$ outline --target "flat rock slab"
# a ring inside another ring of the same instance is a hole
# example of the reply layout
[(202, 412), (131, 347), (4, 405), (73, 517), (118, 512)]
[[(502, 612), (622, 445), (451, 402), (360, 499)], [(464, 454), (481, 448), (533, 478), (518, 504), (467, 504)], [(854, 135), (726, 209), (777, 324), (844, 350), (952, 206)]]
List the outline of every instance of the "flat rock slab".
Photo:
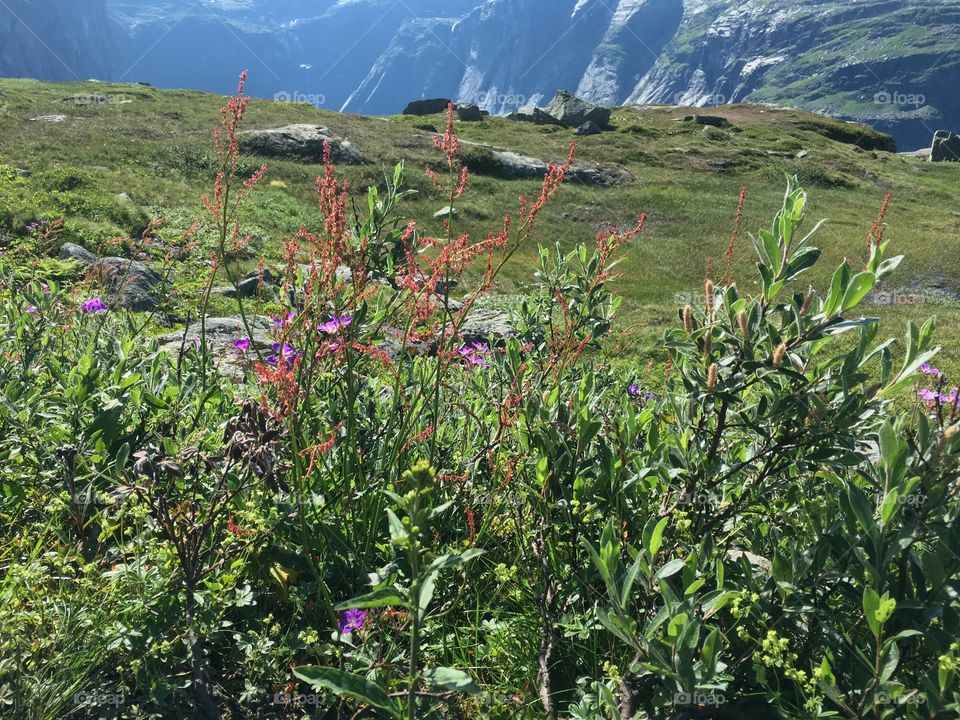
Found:
[(251, 347), (245, 354), (235, 347), (233, 342), (248, 336), (240, 317), (212, 317), (205, 320), (203, 331), (199, 321), (188, 326), (181, 330), (163, 335), (157, 338), (161, 351), (167, 352), (175, 359), (188, 349), (199, 346), (202, 338), (205, 338), (206, 346), (214, 360), (216, 369), (223, 375), (238, 382), (245, 378), (247, 365), (251, 359), (257, 357), (253, 345), (263, 353), (270, 352), (274, 340), (270, 333), (274, 325), (270, 318), (259, 316), (250, 317)]
[[(468, 157), (465, 161), (470, 170), (482, 175), (489, 175), (505, 179), (526, 179), (543, 178), (548, 169), (546, 161), (509, 151), (487, 148), (477, 157)], [(596, 186), (615, 184), (620, 178), (599, 169), (592, 169), (576, 166), (572, 166), (568, 174), (569, 180), (587, 185)]]
[(239, 133), (240, 146), (245, 151), (264, 156), (293, 159), (311, 163), (323, 163), (325, 141), (330, 144), (332, 162), (344, 164), (363, 164), (368, 161), (357, 148), (347, 140), (335, 137), (326, 127), (306, 124), (295, 124), (282, 127), (260, 130), (250, 130)]
[(452, 100), (444, 98), (418, 100), (410, 102), (403, 111), (404, 115), (422, 116), (446, 112)]

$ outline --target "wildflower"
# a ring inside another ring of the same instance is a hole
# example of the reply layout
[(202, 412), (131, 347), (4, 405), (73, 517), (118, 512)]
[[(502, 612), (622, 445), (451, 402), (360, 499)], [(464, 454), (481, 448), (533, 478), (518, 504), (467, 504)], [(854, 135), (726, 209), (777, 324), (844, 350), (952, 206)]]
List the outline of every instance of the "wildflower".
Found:
[(268, 356), (266, 359), (267, 364), (276, 367), (280, 366), (287, 367), (292, 366), (294, 362), (302, 356), (302, 353), (298, 351), (292, 346), (287, 343), (280, 344), (275, 342), (272, 345), (273, 354)]
[(251, 339), (246, 337), (234, 341), (233, 346), (236, 349), (241, 352), (246, 352), (250, 348), (251, 344)]
[(344, 612), (339, 624), (341, 634), (347, 635), (356, 630), (361, 630), (366, 616), (366, 611), (357, 609), (350, 609)]
[(83, 303), (80, 308), (82, 312), (87, 313), (99, 314), (108, 311), (108, 306), (103, 302), (101, 298), (97, 297), (98, 298), (91, 298)]
[(296, 318), (297, 314), (295, 311), (290, 311), (286, 316), (282, 318), (274, 317), (272, 319), (273, 324), (276, 326), (281, 327), (289, 324)]
[(318, 330), (327, 334), (332, 335), (337, 333), (342, 329), (351, 325), (353, 321), (352, 316), (342, 315), (335, 315), (332, 319), (325, 323), (318, 326)]
[(920, 366), (921, 373), (935, 378), (939, 378), (943, 377), (944, 373), (940, 370), (931, 366), (929, 363), (925, 363)]
[(489, 352), (489, 348), (486, 344), (480, 343), (474, 343), (465, 346), (459, 351), (461, 355), (467, 363), (483, 368), (487, 368), (491, 365), (483, 358), (484, 353)]
[(35, 314), (38, 312), (38, 308), (35, 306), (31, 305), (26, 308), (26, 313), (31, 314)]
[(628, 395), (635, 398), (639, 397), (641, 392), (640, 386), (635, 382), (628, 387)]

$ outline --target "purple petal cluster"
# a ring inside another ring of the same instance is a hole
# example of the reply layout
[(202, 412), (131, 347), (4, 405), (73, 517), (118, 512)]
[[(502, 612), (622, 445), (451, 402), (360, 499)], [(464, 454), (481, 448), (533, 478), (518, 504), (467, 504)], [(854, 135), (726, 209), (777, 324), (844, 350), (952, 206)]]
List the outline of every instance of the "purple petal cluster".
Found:
[(80, 307), (81, 311), (88, 314), (97, 314), (107, 312), (109, 308), (100, 297), (96, 297), (86, 300)]
[(265, 358), (267, 364), (277, 367), (289, 368), (304, 354), (285, 342), (283, 343), (274, 342), (272, 346), (273, 353)]
[(468, 364), (483, 368), (491, 367), (489, 363), (485, 358), (485, 354), (489, 353), (489, 348), (486, 344), (480, 343), (472, 343), (461, 348), (459, 353)]
[(332, 335), (336, 334), (341, 330), (352, 325), (353, 319), (350, 315), (334, 315), (329, 321), (323, 324), (319, 325), (317, 329), (325, 334)]
[(251, 345), (251, 341), (249, 337), (245, 337), (234, 341), (233, 346), (236, 349), (241, 352), (245, 352), (249, 349)]
[(339, 624), (341, 634), (347, 635), (354, 631), (361, 630), (366, 616), (366, 611), (357, 609), (349, 609), (344, 612)]

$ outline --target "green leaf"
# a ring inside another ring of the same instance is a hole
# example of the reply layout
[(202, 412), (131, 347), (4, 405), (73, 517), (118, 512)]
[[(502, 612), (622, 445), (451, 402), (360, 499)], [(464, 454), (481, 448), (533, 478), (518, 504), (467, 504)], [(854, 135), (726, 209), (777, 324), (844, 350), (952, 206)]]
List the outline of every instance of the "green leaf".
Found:
[(384, 607), (388, 606), (409, 607), (409, 601), (405, 596), (405, 592), (401, 595), (401, 590), (391, 587), (387, 587), (372, 592), (349, 600), (339, 604), (334, 608), (339, 611), (350, 609), (363, 609)]
[(353, 698), (363, 703), (388, 713), (391, 717), (399, 719), (401, 715), (400, 709), (388, 696), (384, 690), (361, 676), (330, 668), (315, 666), (302, 666), (293, 670), (295, 676), (307, 683), (314, 689), (324, 689), (329, 690), (339, 695)]
[(868, 586), (864, 588), (863, 599), (863, 607), (866, 620), (871, 630), (875, 637), (879, 637), (880, 633), (880, 624), (877, 619), (877, 611), (880, 605), (880, 598), (876, 591), (871, 587)]
[(846, 311), (858, 305), (863, 299), (874, 287), (876, 283), (876, 277), (874, 273), (870, 272), (862, 272), (854, 276), (847, 288), (841, 306), (841, 311)]
[(663, 534), (669, 520), (669, 517), (664, 517), (657, 523), (652, 532), (647, 548), (651, 565), (657, 553), (662, 545)]
[(409, 538), (409, 534), (401, 521), (392, 509), (387, 508), (387, 512), (391, 541), (395, 545), (404, 545)]
[(480, 689), (474, 682), (470, 675), (463, 671), (447, 667), (436, 667), (425, 670), (423, 674), (425, 680), (430, 686), (446, 690), (474, 694), (480, 693)]
[(681, 559), (675, 559), (670, 561), (660, 568), (655, 575), (655, 579), (660, 580), (670, 577), (683, 569), (685, 562)]

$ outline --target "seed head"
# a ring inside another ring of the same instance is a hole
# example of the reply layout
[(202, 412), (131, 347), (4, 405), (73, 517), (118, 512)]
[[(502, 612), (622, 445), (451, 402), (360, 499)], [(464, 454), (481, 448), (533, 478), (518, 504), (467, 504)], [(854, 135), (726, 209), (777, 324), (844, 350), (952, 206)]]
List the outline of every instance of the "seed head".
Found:
[(717, 382), (718, 376), (718, 367), (717, 363), (712, 363), (708, 369), (707, 382), (707, 388), (711, 390), (715, 388)]
[(787, 348), (786, 343), (781, 343), (774, 352), (773, 357), (773, 365), (777, 368), (781, 367)]
[(692, 335), (693, 331), (693, 313), (691, 305), (687, 304), (683, 310), (683, 321), (685, 330), (688, 335)]

